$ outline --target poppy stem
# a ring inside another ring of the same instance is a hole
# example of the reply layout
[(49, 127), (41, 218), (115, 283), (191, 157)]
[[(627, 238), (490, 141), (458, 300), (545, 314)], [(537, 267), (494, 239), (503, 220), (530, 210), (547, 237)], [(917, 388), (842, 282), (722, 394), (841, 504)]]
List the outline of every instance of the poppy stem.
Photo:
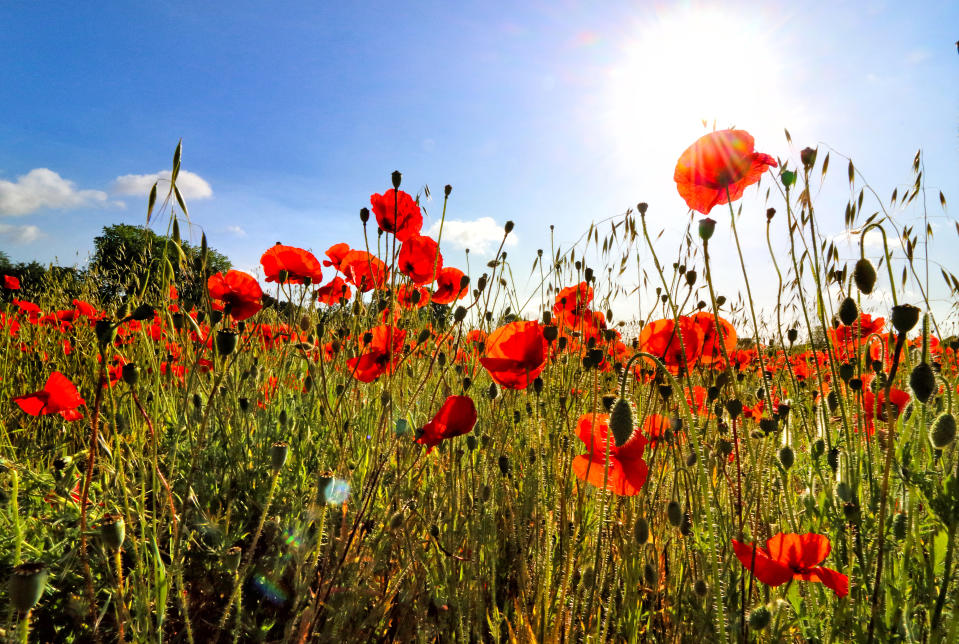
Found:
[(873, 640), (874, 630), (879, 607), (879, 596), (882, 591), (881, 584), (884, 560), (883, 551), (885, 539), (885, 523), (888, 495), (888, 487), (892, 458), (894, 451), (894, 442), (896, 418), (893, 412), (894, 406), (890, 399), (892, 386), (898, 367), (900, 357), (906, 338), (906, 333), (901, 331), (898, 335), (889, 376), (885, 386), (887, 433), (885, 444), (886, 454), (883, 477), (881, 488), (877, 545), (877, 562), (876, 575), (873, 587), (871, 614), (866, 642), (870, 644)]
[(100, 635), (98, 629), (98, 613), (92, 575), (87, 550), (87, 508), (89, 497), (89, 490), (93, 475), (97, 452), (99, 431), (99, 421), (103, 395), (103, 390), (106, 379), (105, 375), (106, 359), (100, 362), (93, 410), (91, 418), (91, 424), (90, 445), (88, 450), (87, 469), (80, 500), (80, 557), (86, 582), (86, 591), (90, 618), (95, 640), (100, 642)]

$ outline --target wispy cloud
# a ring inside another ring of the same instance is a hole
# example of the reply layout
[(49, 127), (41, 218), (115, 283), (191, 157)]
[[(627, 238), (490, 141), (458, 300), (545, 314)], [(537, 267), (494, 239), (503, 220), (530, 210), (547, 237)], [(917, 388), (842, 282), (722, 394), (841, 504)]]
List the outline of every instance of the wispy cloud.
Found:
[[(441, 243), (448, 243), (461, 248), (469, 248), (472, 252), (487, 253), (494, 251), (504, 234), (504, 227), (490, 217), (481, 217), (474, 220), (446, 220), (443, 226)], [(511, 233), (506, 240), (506, 246), (514, 246), (519, 242), (515, 233)], [(435, 237), (439, 232), (440, 222), (436, 221), (429, 230), (428, 235)]]
[(46, 168), (36, 168), (24, 175), (17, 177), (16, 181), (0, 180), (0, 215), (22, 216), (44, 209), (60, 209), (94, 207), (102, 207), (119, 204), (108, 201), (108, 193), (97, 190), (78, 190), (75, 183), (61, 177), (58, 173)]
[(0, 224), (0, 237), (14, 244), (28, 244), (46, 236), (37, 226), (31, 225), (22, 225)]
[[(158, 182), (158, 200), (163, 198), (169, 188), (169, 182), (172, 175), (171, 171), (167, 170), (151, 174), (128, 174), (117, 177), (113, 183), (112, 190), (115, 194), (147, 198), (153, 185)], [(214, 192), (208, 182), (197, 174), (181, 169), (176, 182), (180, 193), (185, 200), (211, 198)]]
[(237, 237), (246, 237), (247, 233), (243, 227), (236, 225), (231, 225), (226, 227), (226, 232), (227, 232)]

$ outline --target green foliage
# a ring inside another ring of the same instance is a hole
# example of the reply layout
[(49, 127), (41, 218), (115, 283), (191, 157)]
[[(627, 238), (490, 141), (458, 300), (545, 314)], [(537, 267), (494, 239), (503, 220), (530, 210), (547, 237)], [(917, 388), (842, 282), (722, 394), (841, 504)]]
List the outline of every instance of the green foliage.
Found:
[(94, 239), (95, 251), (90, 264), (90, 269), (97, 277), (99, 299), (105, 305), (115, 304), (128, 295), (139, 292), (146, 283), (148, 292), (144, 294), (155, 298), (166, 259), (170, 262), (181, 300), (187, 308), (201, 304), (207, 276), (216, 272), (229, 270), (232, 266), (228, 258), (214, 249), (209, 249), (205, 271), (202, 262), (200, 248), (182, 240), (179, 244), (182, 255), (173, 240), (169, 236), (155, 234), (151, 229), (125, 224), (115, 224), (104, 228), (102, 234)]

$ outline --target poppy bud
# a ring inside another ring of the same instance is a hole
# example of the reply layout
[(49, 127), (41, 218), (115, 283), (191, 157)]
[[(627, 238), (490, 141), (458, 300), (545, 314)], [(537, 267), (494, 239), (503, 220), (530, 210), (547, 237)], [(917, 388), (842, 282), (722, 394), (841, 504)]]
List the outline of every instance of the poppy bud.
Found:
[[(644, 579), (647, 585), (651, 586), (655, 585), (658, 581), (658, 572), (656, 568), (648, 563), (644, 565)], [(592, 570), (591, 568), (588, 570)]]
[(682, 521), (682, 510), (680, 504), (675, 500), (668, 501), (666, 512), (669, 523), (674, 527), (678, 527)]
[(694, 592), (698, 597), (703, 598), (708, 594), (708, 586), (704, 580), (698, 579), (694, 584)]
[(645, 202), (641, 202), (637, 204), (637, 208), (638, 212), (642, 215), (645, 215), (648, 209), (648, 204)]
[(217, 332), (216, 341), (217, 353), (222, 356), (227, 356), (233, 353), (237, 345), (238, 336), (235, 332), (227, 330), (221, 330)]
[(840, 378), (844, 381), (848, 383), (853, 376), (855, 372), (855, 368), (853, 364), (847, 362), (840, 364), (839, 369), (838, 368)]
[(511, 468), (510, 463), (509, 457), (505, 454), (499, 456), (498, 461), (498, 465), (501, 472), (504, 476), (509, 476)]
[(467, 314), (467, 310), (464, 306), (459, 306), (455, 309), (453, 317), (455, 322), (462, 322), (465, 318)]
[(816, 460), (823, 455), (825, 448), (825, 443), (823, 439), (818, 439), (813, 443), (811, 451), (812, 455)]
[(48, 574), (47, 566), (38, 562), (22, 563), (15, 567), (9, 581), (9, 599), (13, 608), (21, 612), (30, 611), (38, 602), (44, 591)]
[(876, 272), (870, 260), (862, 257), (855, 265), (853, 273), (854, 281), (859, 291), (864, 294), (871, 294), (876, 281)]
[(594, 272), (592, 268), (588, 267), (584, 270), (584, 278), (586, 282), (592, 282), (594, 277)]
[(763, 434), (767, 436), (777, 431), (778, 431), (778, 421), (774, 418), (762, 418), (759, 422), (759, 427)]
[(681, 535), (687, 537), (692, 534), (692, 526), (693, 526), (691, 513), (688, 510), (683, 513), (681, 522), (679, 527)]
[(132, 314), (131, 318), (136, 321), (144, 321), (153, 319), (155, 314), (155, 309), (152, 305), (144, 303), (137, 307)]
[(271, 468), (274, 473), (278, 473), (282, 468), (287, 460), (289, 447), (288, 443), (284, 442), (276, 442), (272, 444), (270, 453), (271, 459)]
[(397, 189), (401, 186), (402, 174), (398, 170), (391, 173), (391, 178), (392, 184), (394, 189)]
[(138, 381), (138, 369), (135, 363), (128, 363), (122, 367), (122, 377), (125, 383), (131, 386), (136, 385)]
[(815, 164), (817, 156), (817, 149), (807, 147), (801, 151), (800, 156), (802, 164), (807, 170), (812, 168)]
[(125, 525), (122, 516), (115, 514), (105, 514), (100, 523), (100, 534), (101, 538), (108, 548), (115, 551), (121, 548), (125, 538)]
[(698, 229), (700, 238), (705, 241), (711, 238), (715, 230), (716, 222), (707, 216), (706, 218), (700, 220)]
[(767, 222), (772, 220), (776, 213), (776, 209), (771, 207), (767, 209), (766, 214), (767, 218)]
[(931, 398), (936, 389), (935, 375), (931, 366), (926, 362), (922, 362), (915, 366), (910, 375), (910, 385), (916, 397), (920, 402), (925, 403)]
[(848, 382), (849, 387), (854, 391), (860, 391), (862, 388), (862, 380), (859, 378), (851, 378)]
[(466, 444), (468, 450), (473, 451), (477, 448), (477, 441), (476, 437), (472, 434), (468, 434), (466, 438)]
[(839, 407), (840, 402), (839, 397), (835, 390), (832, 390), (828, 392), (826, 399), (827, 405), (830, 411), (831, 412), (835, 412)]
[(766, 606), (759, 606), (751, 611), (748, 618), (750, 628), (757, 631), (764, 630), (769, 624), (771, 620), (771, 616), (770, 612)]
[(859, 316), (859, 312), (855, 302), (851, 297), (846, 297), (841, 303), (838, 312), (839, 319), (844, 325), (849, 326), (853, 324)]
[(245, 413), (249, 410), (249, 399), (244, 397), (240, 397), (238, 401), (240, 409)]
[(891, 321), (895, 329), (901, 334), (906, 334), (917, 324), (919, 317), (920, 310), (912, 305), (906, 304), (892, 307)]
[(719, 454), (724, 458), (728, 457), (732, 453), (733, 449), (733, 445), (731, 441), (724, 438), (722, 438), (717, 441), (716, 445), (716, 449)]
[(956, 421), (954, 417), (951, 413), (946, 412), (937, 417), (933, 424), (930, 436), (930, 440), (933, 446), (938, 449), (943, 449), (949, 445), (955, 440), (956, 434)]
[(838, 447), (834, 447), (829, 450), (827, 457), (827, 462), (832, 470), (834, 472), (838, 470), (839, 464), (839, 459), (840, 451)]
[(278, 419), (281, 428), (286, 428), (288, 421), (288, 415), (286, 409), (280, 411)]
[(230, 572), (235, 572), (238, 568), (241, 560), (242, 550), (239, 546), (232, 546), (226, 550), (222, 556), (221, 561), (224, 568), (225, 569)]
[(730, 417), (734, 420), (739, 417), (743, 410), (743, 406), (742, 402), (736, 399), (729, 399), (725, 404), (725, 410), (729, 413)]
[(850, 502), (853, 498), (853, 491), (850, 485), (845, 481), (841, 481), (836, 485), (835, 492), (837, 497), (841, 500), (846, 503)]
[(685, 280), (689, 286), (694, 286), (697, 276), (696, 270), (690, 270), (685, 273)]
[(649, 528), (647, 520), (643, 517), (639, 517), (636, 521), (634, 527), (634, 535), (636, 542), (640, 545), (645, 545), (649, 539)]
[(854, 501), (843, 504), (843, 513), (847, 521), (856, 522), (860, 519), (860, 509), (858, 503)]
[(101, 347), (104, 347), (111, 342), (115, 336), (116, 329), (111, 320), (107, 319), (96, 320), (95, 327), (95, 333)]
[(198, 410), (202, 407), (202, 399), (198, 393), (195, 393), (192, 398), (192, 403), (195, 409)]
[(893, 532), (896, 539), (901, 540), (905, 538), (908, 528), (908, 518), (906, 514), (902, 512), (898, 512), (895, 516), (893, 522)]
[(629, 440), (633, 433), (634, 426), (632, 409), (629, 403), (623, 398), (619, 398), (614, 404), (610, 415), (609, 428), (613, 435), (616, 446), (622, 446)]
[(495, 400), (498, 395), (498, 389), (495, 382), (491, 382), (487, 391), (487, 395), (490, 400)]
[(368, 222), (370, 215), (369, 209), (364, 207), (360, 211), (360, 218), (362, 223), (365, 224)]

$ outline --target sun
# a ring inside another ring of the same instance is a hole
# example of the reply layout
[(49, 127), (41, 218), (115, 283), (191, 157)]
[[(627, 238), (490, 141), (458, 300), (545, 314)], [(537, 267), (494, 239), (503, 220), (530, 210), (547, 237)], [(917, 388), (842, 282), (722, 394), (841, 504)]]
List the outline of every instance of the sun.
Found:
[(760, 141), (767, 136), (782, 140), (783, 127), (797, 128), (802, 126), (801, 106), (790, 91), (783, 45), (777, 41), (777, 31), (758, 14), (738, 15), (726, 10), (684, 7), (668, 9), (636, 24), (622, 44), (619, 62), (607, 72), (603, 127), (619, 154), (619, 162), (671, 168), (677, 157), (694, 139), (708, 131), (736, 126), (749, 131)]

